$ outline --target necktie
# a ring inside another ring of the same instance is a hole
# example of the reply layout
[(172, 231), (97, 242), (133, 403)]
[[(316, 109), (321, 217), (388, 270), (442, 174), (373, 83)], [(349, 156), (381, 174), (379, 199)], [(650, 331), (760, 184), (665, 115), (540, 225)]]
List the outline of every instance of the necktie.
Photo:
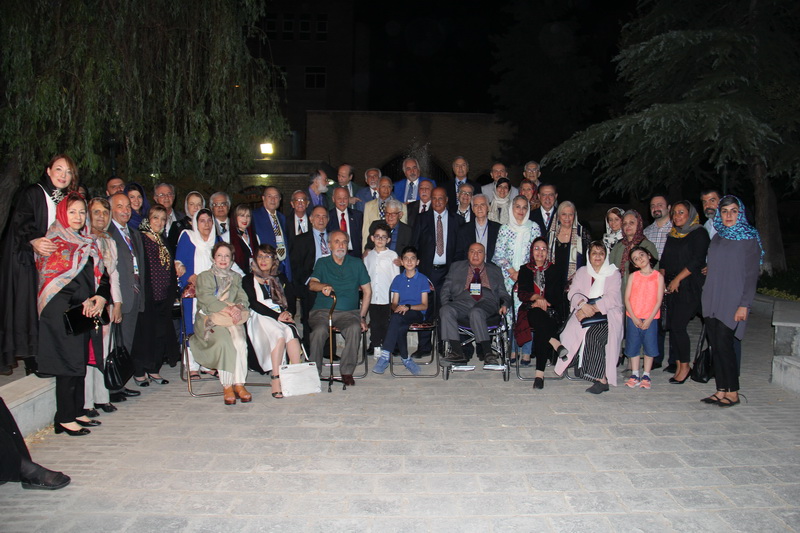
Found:
[(341, 214), (340, 226), (340, 230), (346, 233), (347, 233), (347, 224), (344, 213)]
[[(480, 279), (480, 269), (476, 268), (475, 267), (471, 284), (479, 284), (479, 286), (481, 282)], [(471, 295), (473, 299), (477, 301), (481, 299), (482, 293), (477, 293), (479, 294), (473, 294)]]
[(546, 212), (545, 217), (546, 215), (545, 222), (545, 227), (549, 229), (550, 217), (551, 216), (549, 212)]
[(220, 223), (221, 233), (221, 235), (223, 235), (227, 232), (226, 227), (227, 223)]
[(377, 191), (373, 189), (372, 192), (372, 196), (373, 200), (376, 199), (377, 199), (378, 195), (377, 196)]
[(322, 255), (323, 256), (328, 256), (330, 253), (325, 240), (325, 235), (322, 233), (320, 233), (320, 247)]
[(139, 284), (139, 280), (137, 260), (133, 249), (132, 240), (127, 226), (123, 226), (122, 230), (123, 236), (125, 240), (131, 254), (135, 270), (134, 275), (134, 287), (133, 285), (134, 292), (138, 294), (140, 289)]
[(385, 210), (384, 212), (385, 207), (385, 203), (382, 199), (379, 203), (379, 215), (381, 219), (385, 219)]
[(301, 218), (298, 222), (298, 227), (297, 234), (299, 235), (304, 233), (303, 226), (303, 219)]
[(427, 204), (423, 204), (422, 206), (421, 213), (423, 213), (427, 212), (428, 207)]
[(410, 202), (414, 200), (415, 198), (414, 189), (415, 183), (413, 182), (409, 182), (408, 187), (406, 202)]
[(442, 219), (441, 215), (438, 215), (437, 223), (436, 228), (436, 254), (440, 256), (444, 255), (444, 249), (443, 226)]
[(282, 261), (286, 258), (286, 250), (284, 245), (280, 227), (276, 214), (271, 214), (273, 229), (274, 234), (276, 242), (278, 259)]

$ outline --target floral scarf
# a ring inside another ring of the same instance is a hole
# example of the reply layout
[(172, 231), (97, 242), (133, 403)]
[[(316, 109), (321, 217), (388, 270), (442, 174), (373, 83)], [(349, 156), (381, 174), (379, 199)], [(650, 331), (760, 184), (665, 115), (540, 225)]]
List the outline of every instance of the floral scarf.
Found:
[(689, 215), (687, 223), (680, 227), (673, 226), (669, 233), (669, 237), (680, 238), (684, 238), (691, 232), (703, 227), (699, 221), (699, 216), (694, 206), (690, 203), (686, 202), (689, 206)]
[(138, 229), (158, 245), (159, 249), (159, 260), (161, 264), (165, 269), (169, 270), (170, 264), (173, 261), (170, 253), (164, 242), (163, 233), (156, 233), (151, 226), (148, 218), (144, 218), (140, 224)]
[[(577, 268), (578, 256), (584, 255), (583, 244), (583, 228), (578, 222), (578, 215), (576, 209), (571, 229), (571, 234), (569, 262), (567, 273), (567, 280), (572, 280)], [(559, 231), (561, 227), (561, 222), (557, 212), (555, 212), (556, 220), (552, 223), (548, 237), (548, 261), (554, 263)]]
[(633, 215), (636, 219), (636, 229), (633, 237), (630, 239), (623, 237), (624, 248), (619, 269), (622, 275), (625, 275), (626, 269), (629, 262), (630, 254), (632, 248), (641, 244), (645, 239), (643, 231), (643, 221), (641, 215), (635, 210), (629, 210), (624, 213), (623, 217), (629, 215)]
[(757, 240), (761, 251), (760, 264), (763, 264), (764, 251), (758, 230), (747, 222), (744, 203), (738, 198), (732, 195), (726, 195), (723, 199), (731, 197), (738, 203), (739, 209), (739, 213), (736, 222), (734, 226), (728, 227), (723, 224), (721, 219), (720, 210), (718, 209), (713, 220), (714, 228), (720, 237), (731, 240), (748, 240), (753, 239)]
[[(286, 310), (288, 305), (280, 280), (275, 276), (263, 272), (258, 266), (255, 261), (251, 261), (251, 268), (257, 283), (267, 286), (272, 301), (279, 306), (282, 310)], [(277, 261), (277, 257), (273, 260)]]

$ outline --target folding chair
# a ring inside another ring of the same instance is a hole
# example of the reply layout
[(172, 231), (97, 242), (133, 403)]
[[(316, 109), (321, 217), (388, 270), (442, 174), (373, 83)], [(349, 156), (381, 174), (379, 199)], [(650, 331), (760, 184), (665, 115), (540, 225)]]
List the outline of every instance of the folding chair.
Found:
[[(334, 368), (340, 366), (340, 362), (334, 362), (333, 347), (336, 340), (335, 334), (343, 334), (340, 330), (333, 326), (333, 315), (337, 302), (337, 298), (335, 292), (331, 291), (330, 296), (333, 301), (328, 317), (329, 339), (329, 363), (323, 362), (322, 367), (328, 369), (329, 373), (327, 378), (321, 376), (321, 381), (328, 380), (328, 392), (332, 392), (332, 385), (334, 381), (342, 381), (341, 374), (335, 377)], [(357, 367), (363, 364), (364, 368), (362, 373), (352, 377), (355, 379), (362, 379), (368, 375), (368, 362), (366, 353), (367, 341), (367, 331), (362, 331), (360, 337), (360, 355), (356, 363)], [(343, 390), (346, 390), (346, 384), (343, 384)]]
[(394, 357), (390, 355), (390, 362), (389, 367), (390, 373), (393, 377), (404, 378), (434, 378), (438, 376), (440, 372), (438, 345), (438, 322), (436, 318), (428, 318), (434, 314), (429, 311), (435, 308), (436, 303), (435, 300), (436, 297), (434, 285), (430, 282), (430, 295), (428, 311), (423, 322), (413, 323), (409, 326), (408, 333), (431, 332), (431, 352), (430, 359), (425, 362), (418, 362), (418, 366), (425, 366), (434, 365), (437, 371), (433, 374), (422, 374), (417, 375), (409, 374), (399, 374), (395, 372), (394, 367), (395, 366)]

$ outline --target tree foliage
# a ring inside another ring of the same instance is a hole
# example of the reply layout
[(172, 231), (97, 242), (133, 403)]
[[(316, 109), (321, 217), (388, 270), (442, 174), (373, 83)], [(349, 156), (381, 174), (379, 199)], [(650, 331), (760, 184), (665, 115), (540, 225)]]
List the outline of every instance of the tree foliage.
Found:
[(103, 156), (113, 136), (121, 145), (120, 172), (124, 177), (140, 174), (161, 174), (219, 181), (223, 186), (254, 157), (256, 142), (267, 137), (278, 138), (288, 129), (278, 107), (276, 88), (281, 82), (280, 75), (265, 62), (250, 55), (246, 40), (258, 38), (255, 23), (264, 10), (263, 0), (205, 0), (197, 2), (178, 2), (166, 0), (29, 0), (25, 2), (4, 2), (0, 20), (2, 60), (0, 67), (0, 158), (5, 186), (22, 176), (28, 180), (38, 179), (46, 162), (57, 152), (66, 152), (75, 158), (84, 180), (100, 186), (108, 175)]
[(619, 78), (627, 84), (627, 104), (624, 114), (581, 131), (548, 153), (544, 162), (564, 169), (589, 162), (595, 163), (599, 182), (609, 188), (621, 191), (645, 192), (657, 185), (669, 185), (692, 179), (719, 186), (723, 172), (734, 179), (748, 178), (754, 185), (758, 226), (765, 240), (769, 268), (785, 269), (785, 262), (772, 183), (790, 181), (796, 185), (800, 179), (800, 17), (797, 3), (790, 0), (746, 0), (695, 2), (691, 0), (639, 0), (639, 16), (623, 28), (622, 48), (616, 59)]

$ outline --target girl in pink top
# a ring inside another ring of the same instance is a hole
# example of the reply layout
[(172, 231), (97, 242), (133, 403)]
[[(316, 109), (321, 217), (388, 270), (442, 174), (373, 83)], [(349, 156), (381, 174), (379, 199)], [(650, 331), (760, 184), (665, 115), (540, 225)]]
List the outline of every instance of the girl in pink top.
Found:
[[(632, 375), (626, 383), (627, 387), (650, 389), (651, 384), (650, 373), (653, 363), (653, 358), (659, 355), (658, 340), (658, 323), (656, 319), (660, 318), (660, 310), (665, 289), (664, 277), (653, 268), (657, 262), (648, 250), (640, 246), (634, 246), (630, 252), (631, 274), (627, 281), (625, 292), (626, 321), (625, 352), (631, 363)], [(643, 347), (645, 356), (643, 377), (639, 377), (640, 352)]]

